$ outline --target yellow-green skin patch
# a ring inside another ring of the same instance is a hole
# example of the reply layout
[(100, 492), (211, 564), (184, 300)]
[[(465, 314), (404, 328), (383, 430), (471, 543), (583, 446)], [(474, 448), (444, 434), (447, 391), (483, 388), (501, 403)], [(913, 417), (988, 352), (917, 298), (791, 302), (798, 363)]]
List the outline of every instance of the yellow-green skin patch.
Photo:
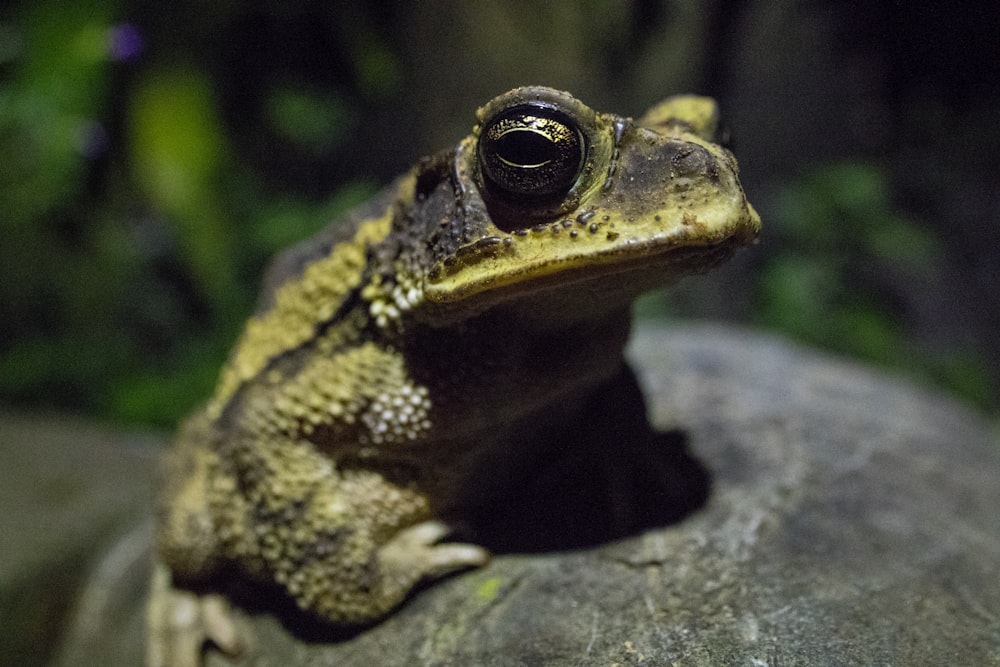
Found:
[(366, 260), (365, 251), (368, 246), (385, 238), (391, 226), (391, 210), (382, 217), (364, 220), (350, 240), (332, 247), (328, 255), (311, 263), (295, 281), (286, 283), (277, 290), (272, 307), (264, 313), (250, 319), (228, 362), (222, 371), (214, 397), (206, 410), (215, 419), (239, 386), (259, 375), (270, 360), (285, 351), (294, 349), (316, 337), (316, 322), (331, 320), (348, 293), (359, 287)]

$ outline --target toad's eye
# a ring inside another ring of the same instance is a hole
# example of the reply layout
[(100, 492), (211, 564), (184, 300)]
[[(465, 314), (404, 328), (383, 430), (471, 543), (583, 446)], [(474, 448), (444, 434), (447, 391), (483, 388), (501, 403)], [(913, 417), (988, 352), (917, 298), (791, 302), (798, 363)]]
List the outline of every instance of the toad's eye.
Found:
[(578, 125), (570, 116), (549, 104), (535, 102), (517, 105), (503, 110), (484, 123), (478, 143), (478, 153), (482, 172), (487, 182), (505, 195), (545, 199), (563, 196), (572, 188), (584, 167), (587, 149), (586, 139)]

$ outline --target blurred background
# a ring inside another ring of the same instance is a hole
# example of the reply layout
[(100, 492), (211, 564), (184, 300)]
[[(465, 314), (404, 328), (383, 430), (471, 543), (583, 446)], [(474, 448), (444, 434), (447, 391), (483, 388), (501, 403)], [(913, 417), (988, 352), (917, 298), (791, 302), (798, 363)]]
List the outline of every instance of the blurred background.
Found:
[(169, 427), (210, 393), (219, 367), (250, 310), (266, 258), (369, 197), (423, 155), (448, 147), (470, 131), (476, 107), (513, 86), (531, 83), (566, 89), (596, 109), (636, 116), (669, 93), (696, 92), (718, 98), (749, 197), (764, 218), (761, 242), (709, 277), (695, 277), (643, 299), (640, 316), (728, 320), (775, 332), (943, 388), (995, 417), (1000, 406), (1000, 71), (998, 19), (988, 3), (769, 1), (416, 2), (412, 3), (297, 0), (20, 0), (0, 8), (0, 406), (67, 410), (116, 423)]

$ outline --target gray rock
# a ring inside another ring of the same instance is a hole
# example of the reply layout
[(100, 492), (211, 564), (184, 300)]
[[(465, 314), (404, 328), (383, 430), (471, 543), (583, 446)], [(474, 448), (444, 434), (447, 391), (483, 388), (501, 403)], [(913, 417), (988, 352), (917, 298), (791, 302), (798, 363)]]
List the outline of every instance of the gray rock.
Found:
[[(73, 631), (82, 636), (107, 638), (109, 622), (132, 618), (142, 587), (126, 588), (128, 582), (143, 582), (147, 577), (148, 532), (129, 541), (120, 538), (149, 516), (153, 467), (163, 439), (124, 433), (65, 416), (17, 415), (0, 411), (0, 579), (0, 665), (46, 665), (74, 617), (79, 620)], [(112, 599), (101, 596), (110, 593), (132, 595), (133, 604), (115, 607)], [(102, 614), (74, 613), (73, 609), (100, 609)], [(107, 613), (116, 608), (128, 610), (118, 619)], [(74, 664), (127, 664), (131, 663), (85, 661)], [(90, 583), (79, 598), (76, 592), (86, 579)], [(133, 577), (126, 578), (130, 562)]]
[[(558, 552), (500, 555), (487, 568), (462, 574), (426, 588), (382, 624), (334, 642), (306, 631), (290, 632), (270, 614), (240, 612), (240, 622), (254, 639), (240, 664), (255, 665), (780, 665), (1000, 665), (1000, 447), (986, 422), (954, 401), (895, 378), (759, 334), (716, 326), (641, 328), (630, 350), (656, 426), (685, 430), (691, 451), (711, 473), (712, 487), (708, 502), (681, 522), (594, 547)], [(66, 644), (62, 664), (103, 664), (102, 655), (86, 652), (88, 643), (75, 638)], [(123, 576), (118, 594), (103, 581), (104, 599), (132, 599), (139, 614), (134, 577)], [(115, 656), (141, 656), (141, 640), (132, 623)], [(210, 665), (235, 664), (213, 653)]]

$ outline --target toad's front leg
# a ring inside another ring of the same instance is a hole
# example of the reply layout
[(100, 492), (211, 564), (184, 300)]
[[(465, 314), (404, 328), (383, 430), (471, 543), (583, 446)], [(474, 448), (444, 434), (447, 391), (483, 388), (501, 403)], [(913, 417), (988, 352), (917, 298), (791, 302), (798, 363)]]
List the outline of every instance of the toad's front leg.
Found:
[[(361, 624), (376, 620), (396, 608), (419, 582), (487, 563), (488, 551), (476, 545), (441, 542), (452, 530), (445, 523), (432, 519), (428, 500), (414, 485), (396, 485), (373, 470), (341, 470), (309, 442), (295, 439), (259, 440), (223, 460), (198, 448), (180, 449), (187, 457), (172, 469), (186, 473), (169, 486), (174, 495), (162, 507), (158, 545), (163, 564), (155, 571), (149, 611), (149, 665), (197, 666), (205, 644), (211, 642), (227, 653), (237, 653), (241, 644), (221, 598), (197, 595), (176, 584), (207, 580), (229, 566), (257, 580), (280, 585), (304, 611), (332, 623)], [(222, 463), (236, 459), (242, 468)]]
[[(448, 525), (431, 517), (426, 499), (410, 486), (397, 486), (375, 471), (354, 470), (341, 474), (319, 474), (307, 490), (300, 482), (282, 484), (288, 495), (283, 501), (272, 494), (266, 502), (268, 517), (281, 517), (278, 523), (258, 518), (259, 555), (273, 580), (285, 588), (303, 610), (335, 623), (362, 624), (376, 620), (396, 608), (419, 582), (440, 577), (462, 569), (482, 566), (490, 559), (487, 551), (478, 545), (441, 542), (452, 530)], [(313, 470), (310, 465), (298, 470)]]
[[(328, 578), (320, 558), (303, 569), (307, 579), (329, 582), (312, 591), (302, 591), (296, 598), (300, 605), (332, 619), (362, 621), (383, 615), (399, 605), (419, 581), (443, 576), (458, 570), (485, 565), (489, 558), (488, 551), (476, 545), (439, 542), (451, 529), (440, 521), (426, 521), (401, 530), (377, 550), (368, 573), (344, 584), (343, 578)], [(200, 594), (173, 586), (169, 569), (162, 562), (155, 562), (147, 611), (147, 667), (201, 667), (204, 651), (209, 643), (229, 656), (238, 656), (245, 648), (225, 598), (218, 594)]]

